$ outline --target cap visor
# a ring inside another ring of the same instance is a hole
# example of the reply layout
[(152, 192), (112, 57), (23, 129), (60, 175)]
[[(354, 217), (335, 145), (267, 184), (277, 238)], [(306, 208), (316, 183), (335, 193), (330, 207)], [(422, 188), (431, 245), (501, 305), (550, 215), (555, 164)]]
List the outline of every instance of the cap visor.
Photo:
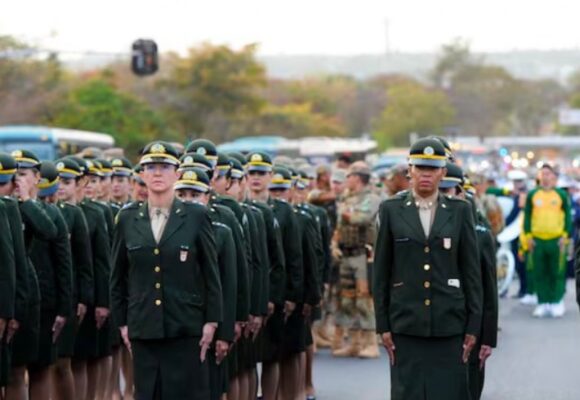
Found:
[(443, 189), (447, 189), (456, 187), (460, 185), (460, 183), (453, 181), (446, 180), (442, 180), (439, 185), (439, 188)]
[(446, 160), (427, 159), (417, 158), (413, 158), (409, 160), (409, 164), (411, 165), (420, 166), (432, 167), (437, 168), (442, 168), (446, 166)]

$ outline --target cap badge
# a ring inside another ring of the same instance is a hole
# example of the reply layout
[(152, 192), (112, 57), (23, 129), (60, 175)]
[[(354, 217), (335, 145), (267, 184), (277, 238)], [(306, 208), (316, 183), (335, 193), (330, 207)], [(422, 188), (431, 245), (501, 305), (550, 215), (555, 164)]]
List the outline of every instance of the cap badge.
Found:
[(263, 161), (262, 156), (259, 154), (253, 154), (251, 157), (251, 161), (254, 162), (259, 162)]
[(114, 166), (118, 167), (123, 165), (123, 161), (120, 159), (116, 159), (112, 160), (112, 166)]
[(56, 166), (57, 170), (61, 170), (65, 169), (65, 166), (63, 162), (58, 162)]
[(164, 145), (160, 143), (155, 143), (157, 144), (152, 145), (150, 149), (150, 152), (153, 154), (164, 154), (166, 153), (166, 149)]
[(428, 146), (424, 148), (423, 154), (430, 156), (434, 155), (435, 152), (433, 148), (434, 147)]
[(186, 180), (197, 180), (197, 174), (193, 171), (188, 171), (184, 173), (183, 178)]
[(193, 157), (189, 156), (185, 157), (185, 158), (183, 162), (189, 164), (193, 163)]
[(275, 174), (273, 178), (273, 180), (279, 181), (284, 180), (283, 176), (280, 174)]
[(16, 150), (11, 153), (12, 157), (14, 157), (19, 158), (23, 156), (22, 151), (18, 150)]
[(196, 153), (200, 155), (204, 155), (204, 157), (207, 153), (207, 150), (203, 147), (199, 147), (196, 151)]

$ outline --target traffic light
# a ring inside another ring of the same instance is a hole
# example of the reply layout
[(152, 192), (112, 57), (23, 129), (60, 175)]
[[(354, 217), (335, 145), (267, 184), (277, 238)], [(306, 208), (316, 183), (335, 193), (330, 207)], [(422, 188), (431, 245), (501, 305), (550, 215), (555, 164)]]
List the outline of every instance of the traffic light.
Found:
[(145, 39), (139, 39), (133, 43), (132, 48), (132, 63), (131, 61), (132, 71), (139, 76), (145, 76), (154, 74), (158, 69), (158, 52), (157, 45), (153, 40)]

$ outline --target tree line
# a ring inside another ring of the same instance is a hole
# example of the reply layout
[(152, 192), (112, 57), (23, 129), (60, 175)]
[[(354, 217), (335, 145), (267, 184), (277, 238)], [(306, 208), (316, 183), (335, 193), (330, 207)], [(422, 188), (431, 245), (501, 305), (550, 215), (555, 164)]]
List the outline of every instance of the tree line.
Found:
[[(206, 43), (190, 49), (187, 54), (167, 53), (162, 55), (159, 72), (152, 77), (138, 78), (131, 73), (128, 63), (118, 62), (91, 71), (73, 72), (64, 67), (55, 53), (41, 59), (32, 52), (16, 57), (1, 56), (30, 47), (8, 36), (0, 36), (0, 124), (41, 124), (111, 133), (119, 145), (129, 151), (136, 150), (149, 140), (160, 137), (181, 142), (202, 136), (221, 143), (246, 135), (280, 135), (290, 138), (309, 136), (359, 136), (366, 132), (374, 136), (382, 149), (392, 146), (407, 146), (410, 133), (487, 136), (492, 135), (536, 135), (560, 129), (557, 125), (557, 110), (563, 104), (580, 107), (580, 73), (574, 73), (566, 85), (553, 80), (530, 81), (516, 78), (506, 70), (472, 54), (468, 43), (458, 40), (442, 46), (435, 66), (422, 81), (403, 75), (381, 75), (362, 81), (346, 75), (318, 75), (295, 79), (275, 79), (268, 76), (266, 68), (256, 58), (257, 45), (248, 45), (240, 49)], [(578, 134), (574, 129), (561, 130), (565, 133)]]

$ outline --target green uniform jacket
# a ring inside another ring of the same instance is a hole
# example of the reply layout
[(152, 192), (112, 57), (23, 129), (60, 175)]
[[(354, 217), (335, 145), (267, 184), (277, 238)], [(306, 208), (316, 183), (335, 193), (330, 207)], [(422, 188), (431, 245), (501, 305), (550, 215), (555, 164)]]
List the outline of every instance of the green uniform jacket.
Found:
[(28, 249), (31, 242), (34, 237), (44, 240), (52, 240), (56, 238), (58, 234), (57, 228), (53, 221), (38, 201), (34, 200), (28, 200), (23, 202), (19, 202), (19, 208), (22, 218), (24, 229), (25, 246)]
[(265, 237), (267, 245), (267, 250), (269, 261), (269, 270), (268, 275), (269, 283), (263, 285), (269, 288), (267, 292), (268, 298), (268, 302), (278, 305), (284, 304), (284, 292), (286, 276), (286, 268), (284, 254), (284, 250), (282, 244), (282, 236), (279, 222), (275, 216), (271, 205), (253, 200), (251, 200), (247, 203), (260, 210), (264, 220), (265, 228)]
[(30, 256), (37, 273), (41, 297), (41, 309), (53, 311), (58, 315), (68, 317), (72, 312), (72, 261), (68, 229), (64, 218), (59, 210), (54, 204), (40, 203), (57, 228), (57, 236), (52, 240), (45, 240), (35, 237), (31, 243), (29, 250)]
[(107, 225), (105, 217), (100, 207), (96, 206), (92, 201), (85, 199), (80, 203), (80, 207), (84, 214), (88, 226), (92, 258), (94, 287), (94, 303), (95, 307), (110, 308), (110, 297), (109, 286), (111, 266), (111, 251), (110, 240), (107, 234)]
[(299, 237), (298, 222), (293, 207), (285, 201), (273, 199), (271, 203), (273, 206), (274, 213), (280, 225), (285, 262), (286, 272), (285, 300), (297, 303), (302, 301), (304, 294), (304, 289), (303, 285), (304, 279), (304, 274), (303, 257), (300, 242), (295, 239)]
[(233, 342), (234, 338), (234, 327), (236, 320), (237, 279), (236, 274), (235, 250), (233, 238), (231, 230), (228, 226), (219, 222), (212, 222), (214, 230), (219, 271), (222, 288), (223, 316), (223, 321), (220, 323), (216, 332), (215, 339), (224, 341)]
[(429, 237), (425, 237), (413, 196), (409, 193), (382, 202), (379, 214), (379, 228), (374, 265), (374, 297), (377, 329), (378, 333), (390, 332), (421, 337), (443, 337), (466, 334), (478, 336), (481, 328), (482, 312), (482, 290), (481, 269), (474, 222), (470, 205), (464, 201), (439, 195), (438, 204)]
[(231, 229), (234, 242), (234, 247), (236, 255), (235, 259), (238, 279), (244, 281), (240, 286), (237, 281), (238, 288), (242, 287), (242, 294), (237, 293), (236, 316), (236, 321), (244, 322), (248, 320), (249, 314), (249, 307), (250, 301), (248, 289), (248, 258), (245, 238), (242, 226), (238, 222), (232, 210), (225, 206), (217, 204), (212, 204), (210, 210), (212, 221), (220, 222)]
[(496, 260), (496, 250), (495, 241), (489, 225), (483, 216), (478, 212), (476, 222), (476, 228), (480, 258), (483, 292), (483, 312), (481, 332), (481, 338), (478, 343), (492, 347), (496, 347), (497, 343), (498, 321), (498, 298), (497, 283)]
[(319, 229), (315, 219), (309, 212), (297, 207), (296, 212), (300, 242), (303, 256), (302, 263), (304, 270), (304, 277), (302, 285), (304, 292), (303, 299), (299, 302), (314, 306), (318, 305), (321, 299), (320, 282), (320, 255), (316, 253), (321, 252), (321, 243)]
[(0, 232), (3, 232), (0, 236), (0, 319), (10, 320), (14, 317), (16, 293), (15, 258), (14, 248), (11, 230), (8, 217), (6, 205), (0, 201)]
[(14, 255), (15, 271), (15, 291), (14, 314), (14, 319), (20, 322), (25, 321), (27, 316), (27, 307), (29, 292), (28, 272), (29, 270), (29, 261), (24, 242), (23, 229), (23, 224), (18, 205), (16, 200), (6, 196), (0, 199), (2, 203), (6, 206), (6, 212), (10, 229)]
[(68, 227), (70, 235), (70, 241), (72, 257), (73, 273), (73, 296), (74, 302), (92, 306), (94, 303), (94, 283), (91, 242), (88, 226), (85, 216), (80, 207), (64, 202), (60, 202), (59, 207), (64, 217)]
[(252, 315), (261, 315), (266, 316), (268, 312), (269, 286), (269, 258), (268, 253), (265, 222), (261, 211), (257, 207), (247, 204), (242, 204), (244, 211), (247, 216), (250, 233), (252, 249), (252, 263), (254, 268), (252, 271), (250, 285), (251, 300), (250, 309)]
[(242, 245), (245, 258), (241, 260), (242, 254), (238, 253), (236, 257), (237, 271), (237, 312), (236, 320), (242, 322), (247, 321), (249, 313), (251, 315), (250, 304), (251, 300), (250, 295), (250, 285), (249, 281), (251, 271), (253, 270), (251, 240), (247, 218), (240, 205), (236, 200), (228, 196), (212, 196), (211, 200), (211, 204), (228, 208), (234, 215), (237, 222), (237, 227), (233, 220), (230, 225), (225, 221), (221, 221), (233, 230), (237, 230), (239, 232), (232, 232), (234, 241), (241, 239), (243, 241), (236, 246)]
[(221, 322), (223, 312), (221, 287), (217, 262), (216, 247), (211, 219), (207, 208), (198, 204), (187, 204), (175, 199), (171, 208), (170, 215), (158, 245), (153, 236), (147, 203), (127, 205), (118, 215), (113, 244), (113, 270), (111, 284), (114, 317), (119, 326), (128, 326), (130, 339), (157, 339), (201, 336), (203, 325), (207, 322)]
[(309, 214), (315, 223), (316, 234), (315, 241), (315, 247), (317, 263), (317, 279), (320, 285), (321, 290), (323, 290), (323, 278), (325, 275), (327, 266), (327, 262), (330, 262), (329, 256), (330, 250), (326, 243), (330, 244), (329, 239), (327, 236), (329, 234), (327, 229), (328, 223), (326, 211), (323, 208), (304, 203), (297, 205), (298, 209), (303, 210)]

